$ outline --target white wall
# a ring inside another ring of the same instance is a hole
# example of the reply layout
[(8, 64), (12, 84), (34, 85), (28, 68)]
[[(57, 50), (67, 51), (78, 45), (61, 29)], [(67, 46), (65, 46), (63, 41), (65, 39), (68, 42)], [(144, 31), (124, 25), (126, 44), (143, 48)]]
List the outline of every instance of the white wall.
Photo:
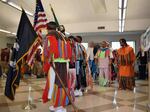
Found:
[(2, 36), (4, 37), (0, 36), (0, 50), (2, 48), (6, 48), (7, 47), (7, 43), (12, 44), (15, 42), (15, 38), (9, 37)]

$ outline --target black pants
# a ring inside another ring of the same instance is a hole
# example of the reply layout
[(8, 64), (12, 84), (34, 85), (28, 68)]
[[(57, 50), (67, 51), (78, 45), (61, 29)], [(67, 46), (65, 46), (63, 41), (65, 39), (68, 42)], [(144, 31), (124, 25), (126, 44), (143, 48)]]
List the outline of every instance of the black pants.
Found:
[(0, 64), (0, 78), (2, 75), (2, 69)]
[(76, 78), (77, 82), (76, 88), (78, 91), (81, 87), (81, 75), (77, 74), (76, 76), (77, 80)]
[(83, 62), (83, 60), (79, 60), (79, 74), (76, 75), (77, 81), (77, 83), (76, 87), (79, 91), (80, 88), (85, 88), (87, 86), (86, 82), (86, 78), (85, 67), (86, 67)]
[(143, 65), (139, 65), (139, 78), (142, 79), (146, 79), (147, 75), (146, 74), (146, 65), (144, 63)]

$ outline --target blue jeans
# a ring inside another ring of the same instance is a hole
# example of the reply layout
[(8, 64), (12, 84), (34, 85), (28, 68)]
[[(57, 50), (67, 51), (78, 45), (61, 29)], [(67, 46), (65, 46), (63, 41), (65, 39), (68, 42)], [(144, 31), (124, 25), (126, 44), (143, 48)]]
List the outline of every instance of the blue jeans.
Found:
[(95, 60), (89, 60), (89, 65), (91, 72), (93, 78), (95, 79), (96, 77), (97, 67), (94, 61)]

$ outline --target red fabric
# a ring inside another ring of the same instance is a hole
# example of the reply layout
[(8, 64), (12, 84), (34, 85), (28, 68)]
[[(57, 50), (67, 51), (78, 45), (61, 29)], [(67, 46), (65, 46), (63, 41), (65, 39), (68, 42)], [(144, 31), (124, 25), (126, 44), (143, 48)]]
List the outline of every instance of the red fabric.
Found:
[(46, 85), (42, 96), (43, 103), (46, 103), (48, 101), (48, 97), (49, 85), (49, 81), (47, 77)]
[(51, 54), (54, 54), (54, 58), (58, 58), (59, 57), (58, 46), (58, 41), (54, 35), (49, 36), (47, 37), (50, 42), (50, 45), (49, 56), (51, 56)]
[(9, 62), (9, 60), (10, 50), (7, 48), (3, 49), (1, 51), (1, 61), (4, 61)]
[(69, 41), (67, 41), (67, 45), (68, 57), (67, 58), (71, 59), (72, 55), (72, 50), (71, 45)]
[(58, 88), (57, 95), (56, 96), (56, 100), (54, 101), (56, 101), (54, 105), (54, 107), (58, 107), (60, 98), (60, 88)]
[(63, 100), (62, 103), (63, 108), (64, 107), (66, 102), (66, 97), (67, 97), (65, 92), (65, 95), (62, 100)]
[(111, 56), (110, 55), (110, 50), (108, 48), (105, 53), (105, 57)]
[(45, 62), (43, 66), (43, 71), (46, 73), (48, 73), (48, 71), (50, 67), (50, 63), (49, 62)]

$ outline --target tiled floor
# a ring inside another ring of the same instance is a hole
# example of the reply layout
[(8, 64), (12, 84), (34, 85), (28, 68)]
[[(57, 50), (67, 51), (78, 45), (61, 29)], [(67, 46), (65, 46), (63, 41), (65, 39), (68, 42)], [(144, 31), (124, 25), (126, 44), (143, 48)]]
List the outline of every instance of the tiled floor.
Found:
[[(76, 106), (79, 110), (79, 112), (145, 112), (147, 111), (148, 95), (148, 82), (146, 81), (136, 81), (136, 87), (133, 91), (125, 90), (127, 91), (121, 90), (117, 90), (117, 87), (114, 86), (118, 84), (111, 85), (113, 86), (111, 87), (99, 87), (98, 85), (94, 85), (94, 87), (93, 91), (90, 90), (81, 97), (77, 97), (75, 103)], [(41, 98), (43, 89), (45, 85), (45, 79), (34, 79), (22, 80), (19, 87), (16, 92), (15, 101), (13, 102), (8, 99), (4, 96), (5, 79), (0, 79), (0, 112), (28, 112), (28, 111), (23, 109), (27, 103), (29, 82), (32, 88), (32, 92), (31, 95), (33, 99), (33, 102), (36, 106), (36, 108), (31, 110), (30, 112), (50, 112), (48, 108), (50, 104), (50, 102), (45, 104), (42, 103), (40, 99)], [(72, 106), (71, 105), (67, 107), (67, 112), (72, 112), (73, 110)]]

